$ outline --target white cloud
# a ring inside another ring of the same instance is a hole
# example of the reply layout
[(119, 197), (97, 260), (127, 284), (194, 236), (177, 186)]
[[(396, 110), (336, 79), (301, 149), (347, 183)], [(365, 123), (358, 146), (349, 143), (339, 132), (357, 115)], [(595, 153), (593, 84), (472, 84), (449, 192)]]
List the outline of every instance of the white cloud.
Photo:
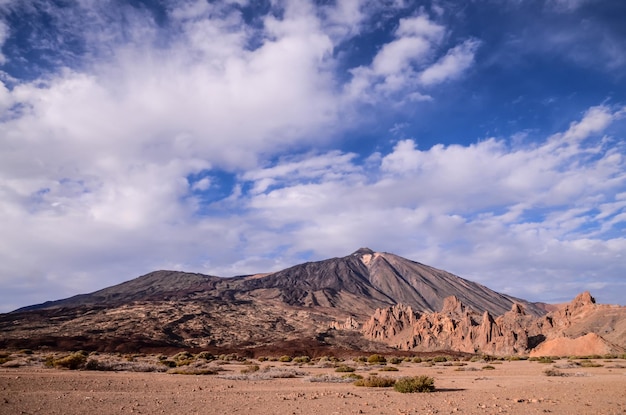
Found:
[(418, 85), (430, 86), (460, 77), (473, 63), (475, 52), (481, 42), (474, 39), (469, 39), (458, 45), (447, 50), (446, 54), (433, 63), (444, 43), (446, 35), (446, 29), (443, 25), (433, 22), (424, 15), (400, 19), (398, 27), (395, 31), (395, 39), (383, 45), (373, 59), (371, 65), (352, 69), (353, 80), (346, 87), (346, 93), (349, 98), (372, 102), (382, 96), (389, 96), (401, 91), (408, 101), (425, 101), (433, 99), (419, 90)]
[(470, 39), (451, 49), (447, 54), (434, 64), (423, 71), (420, 75), (420, 82), (425, 85), (437, 84), (451, 79), (455, 79), (462, 75), (473, 63), (475, 53), (481, 42), (474, 39)]
[[(418, 150), (412, 140), (402, 140), (378, 162), (380, 170), (375, 179), (371, 180), (371, 170), (346, 167), (347, 158), (339, 169), (343, 175), (325, 175), (323, 180), (312, 183), (275, 181), (268, 192), (250, 195), (251, 219), (262, 225), (255, 233), (255, 245), (270, 246), (277, 232), (291, 253), (313, 251), (323, 257), (349, 246), (369, 245), (405, 255), (477, 280), (491, 287), (517, 295), (548, 299), (529, 288), (550, 279), (555, 284), (570, 284), (555, 301), (566, 300), (593, 284), (611, 286), (620, 280), (622, 272), (616, 262), (626, 244), (626, 238), (607, 233), (624, 221), (623, 190), (626, 186), (625, 160), (614, 156), (613, 145), (596, 137), (616, 119), (621, 111), (602, 106), (589, 109), (580, 121), (574, 122), (567, 131), (548, 138), (542, 144), (510, 148), (503, 142), (492, 139), (468, 146), (435, 146), (427, 150)], [(574, 138), (561, 143), (568, 151), (555, 152), (552, 143), (556, 136)], [(257, 172), (247, 178), (261, 182), (282, 166), (268, 168), (267, 174)], [(597, 293), (617, 301), (608, 290), (596, 289)], [(600, 146), (592, 155), (587, 150), (594, 141)], [(571, 283), (571, 275), (578, 275), (580, 283)], [(284, 172), (297, 171), (292, 163)], [(296, 164), (304, 169), (307, 162), (302, 160)]]

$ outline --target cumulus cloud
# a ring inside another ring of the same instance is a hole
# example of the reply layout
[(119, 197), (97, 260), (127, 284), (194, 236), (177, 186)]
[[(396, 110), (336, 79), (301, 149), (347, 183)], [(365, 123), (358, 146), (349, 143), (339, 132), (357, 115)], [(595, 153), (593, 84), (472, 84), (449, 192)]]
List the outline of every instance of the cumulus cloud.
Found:
[(418, 86), (438, 84), (447, 80), (457, 78), (470, 67), (473, 62), (475, 52), (480, 43), (476, 40), (470, 39), (447, 50), (446, 54), (433, 62), (444, 45), (446, 27), (431, 20), (425, 15), (400, 19), (395, 35), (395, 39), (384, 45), (378, 52), (369, 66), (361, 66), (352, 70), (353, 79), (346, 87), (348, 97), (371, 102), (381, 96), (390, 96), (401, 91), (410, 101), (429, 100), (432, 98), (419, 90)]
[[(440, 145), (420, 151), (413, 140), (401, 140), (391, 151), (380, 159), (376, 179), (371, 179), (371, 166), (366, 170), (344, 157), (340, 176), (325, 175), (323, 180), (307, 183), (274, 180), (272, 188), (264, 187), (265, 192), (250, 195), (251, 215), (266, 227), (255, 233), (259, 243), (281, 229), (289, 229), (288, 240), (293, 252), (313, 250), (330, 256), (342, 247), (360, 243), (375, 246), (383, 241), (385, 248), (466, 275), (503, 291), (537, 296), (543, 281), (552, 280), (554, 284), (566, 283), (565, 275), (580, 275), (580, 284), (572, 284), (561, 294), (565, 300), (594, 282), (609, 285), (619, 281), (620, 272), (614, 261), (626, 245), (626, 239), (611, 233), (611, 229), (624, 221), (623, 190), (626, 184), (625, 162), (613, 143), (597, 136), (619, 118), (622, 110), (600, 106), (591, 108), (565, 131), (546, 138), (540, 145), (511, 148), (502, 140), (490, 139), (468, 146)], [(305, 176), (314, 175), (320, 159), (336, 160), (338, 154), (328, 154), (288, 165), (288, 171), (298, 171)], [(246, 178), (260, 184), (281, 167), (273, 166), (264, 173), (258, 172)], [(555, 152), (554, 141), (560, 142), (561, 150)], [(523, 284), (510, 283), (523, 276)]]

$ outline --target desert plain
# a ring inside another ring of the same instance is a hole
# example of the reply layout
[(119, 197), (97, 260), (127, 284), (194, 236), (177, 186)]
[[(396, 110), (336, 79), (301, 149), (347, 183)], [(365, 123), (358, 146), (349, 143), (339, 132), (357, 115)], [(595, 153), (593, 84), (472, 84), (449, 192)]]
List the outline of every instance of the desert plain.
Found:
[[(405, 358), (396, 364), (371, 364), (353, 359), (313, 359), (309, 362), (285, 362), (261, 359), (213, 360), (158, 372), (133, 372), (138, 367), (147, 367), (158, 358), (151, 356), (140, 356), (124, 370), (114, 371), (90, 370), (73, 370), (45, 366), (45, 356), (13, 354), (11, 362), (0, 367), (0, 414), (291, 414), (295, 415), (322, 414), (545, 414), (626, 414), (626, 361), (623, 356), (597, 356), (592, 359), (559, 358), (518, 360), (489, 360), (458, 358), (442, 361), (436, 358), (414, 359)], [(434, 379), (435, 390), (427, 393), (400, 393), (392, 387), (381, 388), (357, 386), (345, 375), (367, 377), (373, 374), (379, 377), (429, 376)], [(337, 367), (353, 367), (355, 372), (338, 372)], [(213, 374), (196, 375), (175, 373), (184, 371)], [(101, 361), (112, 358), (99, 355)]]

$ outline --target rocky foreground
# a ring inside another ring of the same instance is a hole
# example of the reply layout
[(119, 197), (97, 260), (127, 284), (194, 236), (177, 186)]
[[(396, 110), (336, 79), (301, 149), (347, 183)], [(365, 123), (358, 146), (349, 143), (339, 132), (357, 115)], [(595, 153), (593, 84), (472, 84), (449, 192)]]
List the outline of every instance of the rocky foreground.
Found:
[[(419, 415), (430, 414), (538, 414), (542, 413), (591, 415), (604, 414), (623, 414), (626, 410), (624, 395), (626, 388), (626, 360), (607, 357), (593, 360), (481, 361), (424, 361), (420, 363), (406, 362), (385, 365), (360, 363), (349, 361), (335, 363), (315, 361), (303, 364), (260, 361), (238, 362), (220, 362), (221, 371), (214, 375), (196, 376), (156, 373), (75, 371), (26, 367), (12, 369), (0, 368), (0, 414), (17, 414), (80, 415), (89, 413), (108, 414), (234, 414), (293, 414), (302, 415), (335, 414)], [(435, 391), (430, 393), (400, 393), (391, 388), (358, 387), (349, 378), (346, 383), (343, 372), (336, 372), (339, 365), (348, 365), (356, 369), (350, 374), (367, 377), (374, 373), (379, 377), (399, 378), (407, 376), (428, 376), (434, 379)], [(260, 368), (249, 374), (249, 367), (254, 364)], [(269, 375), (282, 372), (283, 377)], [(397, 371), (383, 370), (393, 366)]]

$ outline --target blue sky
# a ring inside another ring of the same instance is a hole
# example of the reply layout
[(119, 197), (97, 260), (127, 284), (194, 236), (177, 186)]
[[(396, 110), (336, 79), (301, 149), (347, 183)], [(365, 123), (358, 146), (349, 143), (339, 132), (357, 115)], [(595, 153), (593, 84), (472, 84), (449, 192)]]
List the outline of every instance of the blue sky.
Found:
[(606, 0), (342, 1), (295, 1), (0, 0), (0, 311), (100, 289), (161, 268), (228, 276), (277, 270), (302, 262), (346, 255), (363, 246), (398, 254), (531, 301), (563, 302), (588, 289), (601, 303), (626, 303), (626, 2)]

